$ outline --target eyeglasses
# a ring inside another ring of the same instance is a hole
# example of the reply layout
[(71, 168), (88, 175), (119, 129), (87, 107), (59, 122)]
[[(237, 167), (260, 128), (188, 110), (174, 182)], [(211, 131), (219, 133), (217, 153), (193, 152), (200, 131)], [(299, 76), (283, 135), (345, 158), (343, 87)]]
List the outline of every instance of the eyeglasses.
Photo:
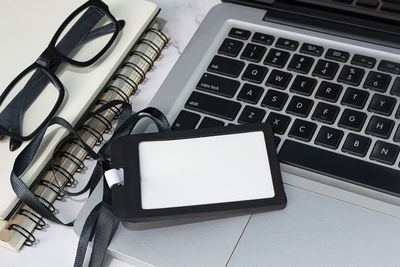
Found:
[(34, 63), (27, 68), (14, 79), (0, 96), (0, 136), (10, 136), (10, 150), (12, 151), (18, 148), (22, 141), (30, 139), (38, 133), (54, 115), (59, 108), (63, 100), (65, 92), (62, 84), (55, 74), (55, 72), (61, 63), (66, 62), (75, 66), (86, 67), (94, 63), (108, 50), (116, 39), (120, 31), (126, 23), (122, 20), (117, 21), (110, 12), (108, 6), (100, 0), (89, 0), (70, 15), (61, 25), (51, 40), (49, 45)]

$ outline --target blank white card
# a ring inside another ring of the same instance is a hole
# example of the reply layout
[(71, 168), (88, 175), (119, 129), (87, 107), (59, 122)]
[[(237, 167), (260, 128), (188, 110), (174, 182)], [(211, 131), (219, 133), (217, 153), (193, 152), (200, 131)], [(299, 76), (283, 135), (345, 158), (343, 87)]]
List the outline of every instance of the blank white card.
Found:
[(197, 138), (163, 141), (148, 141), (139, 143), (139, 158), (141, 182), (141, 195), (142, 209), (157, 209), (219, 203), (270, 198), (275, 196), (264, 136), (263, 132), (254, 132)]

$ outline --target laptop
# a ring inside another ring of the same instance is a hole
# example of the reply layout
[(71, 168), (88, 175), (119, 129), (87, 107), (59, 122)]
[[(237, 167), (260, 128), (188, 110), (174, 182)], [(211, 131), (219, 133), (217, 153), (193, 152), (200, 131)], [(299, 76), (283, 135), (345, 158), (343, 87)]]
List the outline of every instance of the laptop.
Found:
[[(139, 265), (146, 263), (157, 266), (398, 266), (400, 243), (400, 122), (400, 3), (396, 0), (351, 0), (251, 1), (231, 0), (217, 5), (208, 14), (150, 104), (166, 113), (175, 130), (264, 122), (270, 123), (273, 127), (288, 203), (284, 210), (229, 218), (217, 218), (206, 221), (195, 221), (158, 226), (122, 224), (109, 247), (112, 255)], [(83, 213), (88, 211), (101, 191), (101, 185), (94, 193)], [(81, 215), (77, 225), (85, 217)]]

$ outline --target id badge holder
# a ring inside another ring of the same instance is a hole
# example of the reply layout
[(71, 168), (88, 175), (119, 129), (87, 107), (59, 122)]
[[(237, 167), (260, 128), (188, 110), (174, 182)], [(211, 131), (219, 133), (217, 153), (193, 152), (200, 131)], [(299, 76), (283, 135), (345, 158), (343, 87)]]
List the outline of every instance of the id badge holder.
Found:
[(267, 211), (281, 209), (286, 206), (286, 198), (283, 186), (272, 130), (270, 124), (252, 124), (247, 125), (191, 130), (131, 135), (122, 137), (115, 140), (111, 147), (111, 169), (105, 173), (106, 180), (111, 189), (112, 212), (122, 221), (141, 222), (200, 217), (215, 215), (228, 215)]

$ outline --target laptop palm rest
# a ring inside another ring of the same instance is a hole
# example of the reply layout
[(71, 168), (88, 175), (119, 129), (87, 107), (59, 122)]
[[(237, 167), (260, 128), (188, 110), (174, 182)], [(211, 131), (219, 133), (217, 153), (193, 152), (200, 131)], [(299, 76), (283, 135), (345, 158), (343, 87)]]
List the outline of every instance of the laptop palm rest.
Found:
[[(121, 223), (118, 228), (108, 248), (109, 254), (124, 261), (132, 263), (136, 266), (148, 266), (146, 263), (158, 266), (225, 266), (241, 235), (249, 219), (249, 215), (224, 218), (213, 218), (213, 220), (196, 219), (180, 220), (164, 222), (140, 223), (135, 224), (127, 223)], [(80, 212), (75, 222), (74, 231), (79, 235), (86, 219), (88, 215), (95, 205), (101, 201), (102, 197), (103, 180), (101, 180)]]
[(400, 221), (396, 218), (381, 214), (344, 202), (291, 186), (285, 186), (288, 202), (287, 206), (283, 211), (256, 214), (252, 216), (227, 266), (347, 266), (398, 266), (398, 252), (400, 236)]
[[(140, 266), (151, 264), (157, 266), (225, 266), (228, 262), (228, 266), (341, 266), (345, 265), (358, 266), (375, 266), (379, 262), (387, 266), (396, 266), (398, 257), (398, 243), (400, 239), (400, 220), (298, 188), (286, 184), (285, 189), (289, 203), (284, 210), (257, 214), (250, 216), (243, 216), (203, 221), (186, 220), (159, 224), (121, 224), (109, 246), (109, 253), (115, 257)], [(80, 233), (83, 223), (91, 209), (101, 200), (102, 181), (91, 196), (79, 215), (74, 228), (76, 233)], [(380, 249), (382, 245), (387, 249)]]

